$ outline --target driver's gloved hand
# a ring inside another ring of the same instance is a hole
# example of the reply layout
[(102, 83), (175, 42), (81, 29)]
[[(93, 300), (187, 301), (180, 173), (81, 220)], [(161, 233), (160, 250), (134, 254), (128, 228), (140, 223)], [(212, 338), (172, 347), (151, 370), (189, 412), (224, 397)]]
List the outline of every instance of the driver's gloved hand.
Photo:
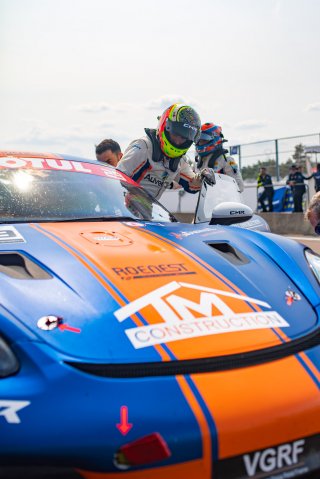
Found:
[(210, 185), (214, 185), (216, 183), (214, 171), (212, 168), (203, 168), (205, 169), (201, 170), (201, 177), (204, 181)]

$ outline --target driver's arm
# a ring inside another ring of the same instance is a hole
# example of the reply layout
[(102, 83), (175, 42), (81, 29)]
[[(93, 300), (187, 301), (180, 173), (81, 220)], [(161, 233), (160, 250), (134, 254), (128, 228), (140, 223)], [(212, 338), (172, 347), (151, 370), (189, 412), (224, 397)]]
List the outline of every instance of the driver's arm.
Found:
[(184, 189), (186, 191), (190, 193), (196, 193), (200, 191), (202, 180), (201, 173), (194, 173), (191, 167), (186, 160), (182, 157), (180, 165), (181, 167), (179, 173), (175, 179)]

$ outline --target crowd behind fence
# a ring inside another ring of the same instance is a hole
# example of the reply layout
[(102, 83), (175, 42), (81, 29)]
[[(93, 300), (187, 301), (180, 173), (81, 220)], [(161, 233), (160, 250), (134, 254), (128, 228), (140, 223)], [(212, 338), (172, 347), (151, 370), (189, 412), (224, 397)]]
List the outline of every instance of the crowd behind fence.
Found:
[[(231, 146), (230, 149), (230, 154), (236, 158), (242, 171), (248, 173), (249, 176), (244, 175), (244, 179), (250, 179), (250, 174), (252, 171), (252, 180), (256, 178), (260, 164), (264, 164), (268, 169), (269, 174), (278, 182), (288, 174), (285, 167), (288, 161), (297, 162), (297, 161), (305, 165), (306, 157), (310, 162), (313, 167), (320, 158), (320, 133), (314, 134), (302, 135), (255, 142)], [(298, 158), (294, 158), (297, 145), (301, 145), (310, 152), (301, 151)], [(254, 175), (255, 164), (257, 166), (256, 175)], [(309, 150), (314, 146), (314, 152)]]
[[(291, 165), (296, 164), (302, 167), (302, 173), (306, 176), (310, 176), (315, 169), (318, 162), (320, 163), (320, 133), (295, 136), (255, 142), (231, 146), (230, 153), (237, 160), (240, 167), (245, 184), (245, 188), (257, 188), (257, 181), (259, 170), (262, 166), (266, 167), (268, 174), (272, 177), (274, 189), (283, 188), (290, 172)], [(306, 191), (303, 200), (303, 209), (305, 210), (314, 192), (313, 180), (305, 181)], [(259, 211), (258, 197), (259, 191), (257, 190), (257, 208)], [(287, 211), (289, 213), (290, 207)]]

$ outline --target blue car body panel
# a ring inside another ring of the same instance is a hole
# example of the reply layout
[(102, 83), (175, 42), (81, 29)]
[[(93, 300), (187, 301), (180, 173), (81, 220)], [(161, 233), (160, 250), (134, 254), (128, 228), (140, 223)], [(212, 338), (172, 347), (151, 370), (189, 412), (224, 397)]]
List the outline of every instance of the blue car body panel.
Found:
[[(130, 478), (165, 477), (172, 479), (199, 477), (221, 479), (270, 478), (287, 470), (299, 476), (301, 463), (307, 472), (320, 470), (320, 404), (319, 387), (320, 347), (319, 342), (320, 286), (305, 256), (305, 247), (291, 240), (268, 233), (230, 226), (142, 221), (108, 221), (14, 223), (18, 241), (0, 241), (0, 255), (9, 258), (13, 255), (28, 260), (44, 274), (35, 278), (10, 276), (5, 265), (0, 271), (0, 335), (18, 360), (19, 369), (0, 379), (0, 467), (19, 463), (27, 465), (55, 465), (79, 470), (88, 479), (113, 479), (115, 473)], [(121, 432), (124, 419), (129, 420), (129, 431)], [(74, 157), (64, 156), (64, 160), (80, 161)]]

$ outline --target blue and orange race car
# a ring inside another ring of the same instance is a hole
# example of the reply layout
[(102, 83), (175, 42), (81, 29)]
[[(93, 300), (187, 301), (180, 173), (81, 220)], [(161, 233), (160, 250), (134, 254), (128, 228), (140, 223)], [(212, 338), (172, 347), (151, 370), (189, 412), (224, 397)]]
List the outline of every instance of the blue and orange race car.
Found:
[(211, 479), (276, 479), (320, 477), (320, 328), (320, 257), (311, 250), (293, 241), (257, 229), (246, 207), (232, 206), (228, 214), (218, 204), (212, 218), (207, 218), (210, 204), (204, 203), (206, 195), (214, 197), (216, 185), (203, 187), (195, 224), (182, 224), (138, 185), (119, 171), (94, 161), (52, 154), (1, 152), (0, 161), (0, 476), (9, 477), (23, 468), (34, 471), (32, 477), (44, 477), (54, 467), (54, 477), (84, 477), (90, 479), (124, 478)]

